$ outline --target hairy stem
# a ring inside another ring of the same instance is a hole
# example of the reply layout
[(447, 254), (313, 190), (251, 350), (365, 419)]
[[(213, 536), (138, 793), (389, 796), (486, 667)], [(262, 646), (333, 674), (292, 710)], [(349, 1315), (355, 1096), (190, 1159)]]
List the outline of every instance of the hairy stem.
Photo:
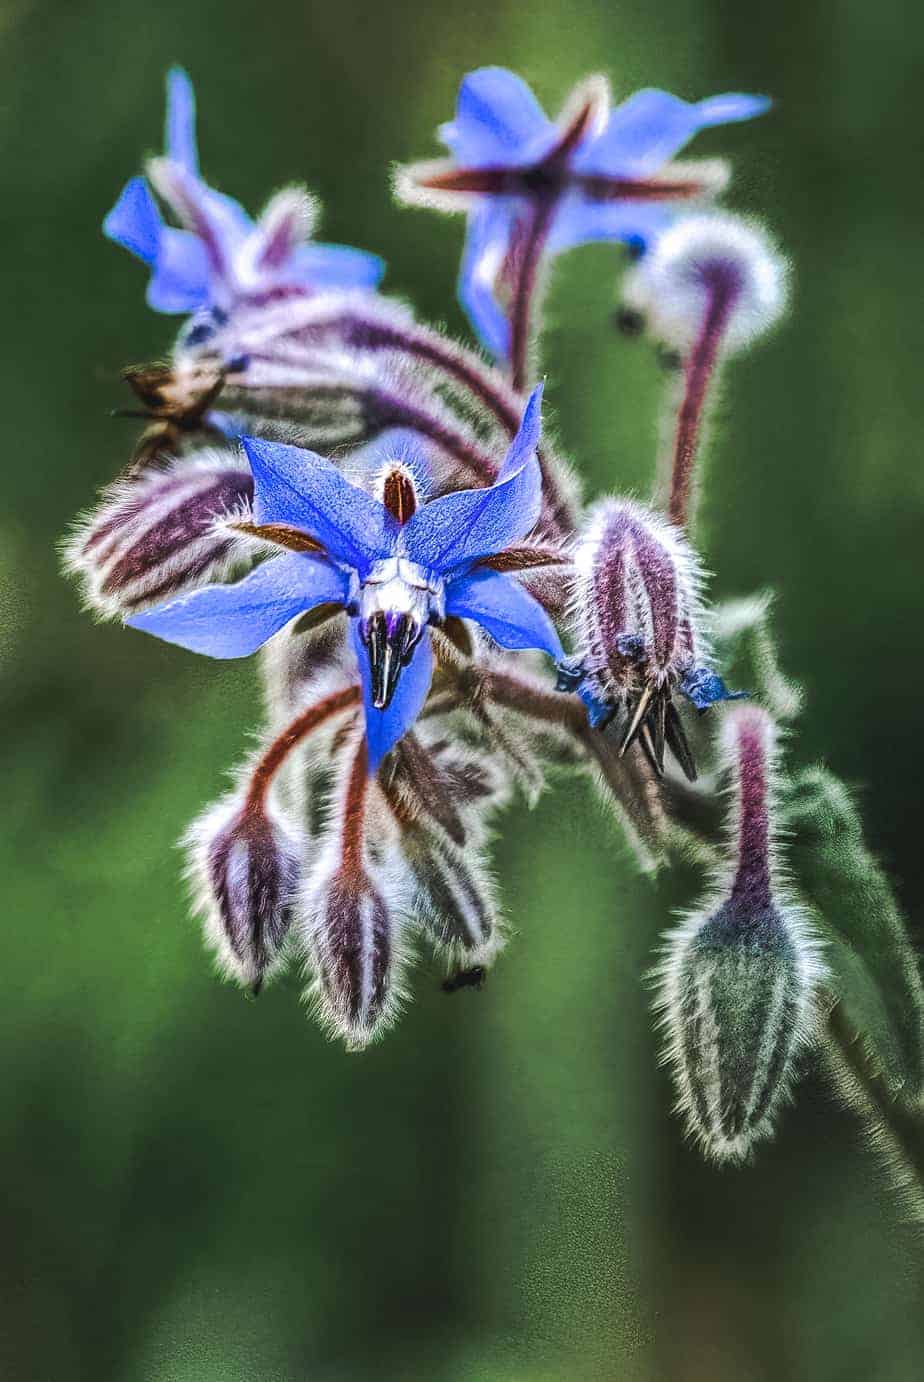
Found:
[(365, 812), (369, 787), (369, 770), (367, 741), (364, 734), (359, 741), (350, 771), (343, 806), (343, 830), (341, 842), (341, 866), (345, 873), (360, 873), (363, 867), (363, 851), (365, 827)]
[(768, 800), (768, 772), (766, 732), (760, 719), (753, 712), (741, 711), (736, 721), (737, 791), (738, 796), (737, 847), (738, 864), (731, 895), (739, 897), (745, 895), (754, 903), (769, 904), (771, 895), (770, 864), (770, 820)]
[(294, 719), (270, 745), (258, 762), (252, 774), (244, 809), (258, 811), (262, 809), (272, 781), (285, 760), (298, 744), (339, 712), (355, 706), (359, 703), (360, 693), (358, 686), (350, 686), (331, 694), (308, 708)]
[(664, 841), (667, 824), (659, 783), (641, 752), (625, 757), (619, 754), (617, 745), (602, 732), (589, 726), (585, 705), (577, 696), (548, 690), (540, 683), (511, 673), (490, 671), (473, 666), (454, 669), (459, 687), (471, 697), (483, 696), (498, 706), (513, 710), (547, 726), (562, 729), (575, 740), (586, 758), (597, 767), (609, 793), (625, 813), (628, 823), (648, 847)]
[(542, 254), (558, 201), (557, 197), (550, 195), (539, 200), (528, 216), (523, 240), (519, 248), (510, 312), (511, 354), (511, 378), (514, 389), (521, 392), (527, 388), (529, 376), (528, 370), (534, 311)]
[(682, 527), (688, 524), (693, 480), (705, 406), (724, 334), (739, 291), (738, 285), (726, 275), (716, 275), (710, 284), (709, 303), (696, 341), (685, 366), (684, 390), (677, 419), (674, 443), (668, 514), (671, 521)]

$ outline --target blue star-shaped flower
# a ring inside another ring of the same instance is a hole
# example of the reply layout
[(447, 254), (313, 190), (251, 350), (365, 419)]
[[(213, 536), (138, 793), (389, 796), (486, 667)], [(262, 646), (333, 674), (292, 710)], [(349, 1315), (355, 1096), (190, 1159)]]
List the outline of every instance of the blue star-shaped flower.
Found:
[(200, 177), (195, 132), (195, 101), (191, 83), (185, 71), (173, 67), (167, 77), (166, 157), (151, 161), (148, 174), (162, 198), (185, 228), (166, 226), (145, 177), (132, 178), (103, 222), (104, 233), (150, 266), (147, 301), (154, 310), (169, 313), (190, 313), (208, 309), (226, 312), (241, 300), (259, 303), (290, 294), (334, 290), (373, 290), (381, 280), (385, 264), (376, 256), (350, 247), (309, 242), (318, 206), (303, 189), (289, 188), (272, 199), (256, 224), (236, 201), (210, 188)]
[(468, 213), (468, 227), (459, 283), (459, 297), (485, 347), (501, 360), (511, 356), (511, 324), (498, 296), (505, 285), (515, 301), (518, 279), (534, 277), (539, 254), (553, 255), (589, 241), (617, 239), (644, 246), (669, 217), (671, 204), (717, 190), (725, 176), (716, 165), (670, 165), (670, 160), (701, 128), (754, 117), (769, 108), (765, 97), (729, 94), (690, 104), (662, 90), (643, 89), (611, 111), (607, 83), (594, 77), (577, 88), (558, 123), (548, 119), (528, 85), (510, 70), (492, 67), (473, 71), (462, 81), (454, 120), (440, 127), (440, 136), (453, 158), (407, 168), (398, 186), (406, 199)]
[(334, 603), (346, 608), (362, 681), (370, 764), (373, 771), (415, 720), (428, 695), (434, 665), (428, 628), (450, 615), (478, 622), (496, 642), (509, 649), (539, 648), (558, 660), (563, 655), (558, 635), (543, 608), (518, 582), (487, 563), (533, 529), (541, 507), (541, 476), (535, 453), (540, 433), (541, 385), (529, 399), (520, 428), (492, 487), (451, 493), (419, 507), (410, 471), (399, 465), (386, 472), (382, 502), (347, 481), (332, 463), (310, 451), (253, 438), (242, 439), (254, 476), (253, 532), (291, 550), (270, 559), (236, 584), (208, 586), (127, 620), (129, 624), (190, 650), (220, 659), (248, 656), (297, 616), (321, 604)]

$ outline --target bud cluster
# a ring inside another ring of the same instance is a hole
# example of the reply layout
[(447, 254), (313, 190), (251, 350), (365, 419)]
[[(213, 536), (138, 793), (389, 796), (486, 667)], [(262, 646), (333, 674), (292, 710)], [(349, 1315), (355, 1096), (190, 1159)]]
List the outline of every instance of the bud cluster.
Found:
[[(480, 985), (506, 938), (488, 851), (497, 811), (519, 793), (531, 805), (557, 769), (592, 774), (646, 867), (665, 857), (684, 831), (707, 851), (717, 805), (711, 771), (698, 778), (693, 746), (709, 767), (711, 716), (694, 738), (691, 717), (746, 693), (727, 690), (711, 648), (703, 566), (689, 531), (699, 440), (717, 365), (771, 327), (785, 310), (787, 267), (762, 229), (711, 207), (729, 180), (726, 164), (676, 158), (699, 131), (763, 114), (765, 98), (731, 93), (691, 103), (650, 88), (615, 106), (602, 77), (582, 82), (554, 121), (519, 76), (487, 67), (464, 78), (454, 118), (439, 131), (450, 157), (404, 170), (397, 179), (402, 199), (461, 212), (467, 223), (458, 294), (484, 350), (456, 343), (377, 290), (385, 265), (364, 250), (312, 241), (320, 206), (304, 188), (282, 188), (256, 219), (201, 177), (191, 83), (180, 70), (169, 74), (166, 151), (129, 182), (104, 222), (105, 233), (147, 265), (149, 305), (185, 317), (169, 363), (126, 372), (147, 424), (131, 465), (69, 539), (64, 560), (94, 611), (202, 656), (240, 659), (262, 650), (267, 737), (230, 792), (186, 836), (195, 901), (222, 973), (256, 992), (294, 956), (306, 969), (309, 999), (326, 1029), (356, 1050), (377, 1039), (400, 1010), (412, 933), (427, 940), (450, 970), (447, 989)], [(767, 712), (751, 704), (723, 711), (720, 752), (735, 795), (727, 860), (708, 900), (670, 936), (657, 983), (669, 1055), (689, 1127), (714, 1160), (738, 1162), (769, 1132), (811, 1028), (820, 961), (801, 912), (781, 884), (773, 834), (775, 729)], [(682, 393), (674, 420), (670, 488), (664, 510), (618, 494), (584, 507), (570, 471), (542, 431), (542, 383), (533, 386), (543, 284), (556, 256), (589, 242), (617, 240), (631, 249), (623, 319), (675, 353)]]

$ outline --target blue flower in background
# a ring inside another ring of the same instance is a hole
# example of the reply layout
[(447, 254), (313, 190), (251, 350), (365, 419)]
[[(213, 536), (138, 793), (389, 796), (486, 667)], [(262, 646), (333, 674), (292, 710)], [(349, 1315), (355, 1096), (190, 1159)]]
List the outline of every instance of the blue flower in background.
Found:
[(453, 157), (408, 167), (399, 179), (399, 192), (406, 200), (467, 212), (468, 227), (459, 283), (460, 299), (484, 345), (499, 359), (509, 359), (511, 326), (499, 295), (518, 296), (517, 279), (534, 278), (540, 254), (551, 255), (594, 240), (622, 240), (643, 248), (669, 217), (671, 204), (720, 190), (726, 173), (715, 163), (671, 167), (670, 160), (702, 128), (756, 117), (769, 107), (766, 97), (729, 94), (690, 104), (660, 89), (641, 90), (611, 111), (606, 81), (595, 77), (577, 87), (558, 123), (548, 119), (526, 82), (509, 70), (490, 67), (467, 74), (460, 88), (455, 119), (441, 127), (439, 135)]
[(530, 397), (519, 429), (492, 487), (451, 493), (419, 507), (410, 470), (393, 465), (384, 476), (383, 502), (348, 482), (332, 463), (307, 450), (252, 438), (243, 441), (254, 476), (253, 532), (291, 550), (269, 559), (238, 583), (208, 586), (127, 620), (130, 625), (191, 650), (217, 658), (247, 657), (297, 616), (323, 603), (343, 605), (350, 617), (350, 633), (362, 680), (370, 763), (373, 771), (415, 720), (428, 694), (434, 665), (428, 626), (451, 616), (474, 620), (497, 642), (508, 649), (539, 648), (559, 660), (563, 651), (552, 623), (539, 603), (513, 578), (489, 567), (490, 561), (533, 529), (541, 507), (541, 475), (535, 454), (540, 434), (541, 385)]
[(236, 201), (210, 188), (200, 177), (195, 132), (195, 101), (191, 82), (183, 70), (173, 67), (167, 77), (166, 157), (151, 161), (148, 171), (151, 183), (185, 229), (166, 225), (146, 179), (137, 176), (128, 183), (102, 225), (105, 234), (144, 261), (152, 269), (146, 299), (154, 310), (170, 313), (190, 313), (210, 309), (225, 312), (242, 300), (258, 304), (286, 295), (336, 290), (373, 290), (385, 271), (379, 257), (349, 247), (308, 242), (317, 218), (318, 205), (303, 188), (288, 188), (275, 196), (255, 223)]

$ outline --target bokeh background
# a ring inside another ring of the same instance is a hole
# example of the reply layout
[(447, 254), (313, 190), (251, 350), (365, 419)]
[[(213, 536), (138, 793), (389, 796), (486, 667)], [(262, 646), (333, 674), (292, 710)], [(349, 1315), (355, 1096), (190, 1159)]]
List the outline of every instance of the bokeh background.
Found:
[[(0, 899), (4, 980), (0, 1016), (0, 1374), (6, 1382), (356, 1382), (373, 1379), (479, 1382), (628, 1379), (680, 1382), (910, 1382), (924, 1373), (921, 1242), (894, 1209), (856, 1129), (810, 1068), (776, 1140), (748, 1170), (716, 1172), (684, 1145), (657, 1057), (642, 980), (659, 932), (697, 880), (643, 881), (587, 793), (567, 784), (508, 818), (497, 860), (516, 937), (484, 993), (443, 997), (435, 966), (417, 971), (417, 1000), (384, 1045), (349, 1057), (305, 1021), (294, 978), (253, 1003), (215, 982), (187, 914), (175, 841), (188, 820), (219, 791), (260, 711), (254, 667), (212, 665), (85, 617), (57, 569), (55, 540), (127, 458), (136, 425), (106, 415), (124, 400), (118, 368), (163, 354), (174, 326), (144, 308), (142, 268), (102, 239), (98, 222), (145, 152), (159, 148), (165, 67), (180, 60), (198, 84), (203, 162), (210, 180), (255, 207), (281, 182), (303, 177), (326, 201), (325, 235), (384, 253), (391, 287), (458, 332), (465, 327), (451, 297), (462, 225), (391, 204), (388, 163), (429, 154), (465, 70), (492, 61), (520, 69), (553, 108), (585, 71), (607, 70), (618, 93), (657, 83), (692, 98), (728, 89), (770, 91), (779, 101), (771, 118), (702, 137), (697, 152), (726, 151), (736, 160), (735, 202), (767, 216), (797, 264), (797, 309), (785, 331), (730, 372), (705, 505), (706, 554), (722, 596), (775, 585), (786, 669), (808, 687), (808, 708), (792, 753), (804, 762), (822, 757), (862, 789), (871, 842), (894, 870), (913, 923), (922, 915), (921, 555), (924, 514), (921, 269), (924, 18), (898, 1), (574, 0), (568, 4), (235, 0), (3, 0), (0, 21), (3, 504), (0, 508)], [(562, 260), (554, 280), (545, 360), (558, 431), (592, 489), (649, 487), (663, 377), (648, 350), (617, 337), (608, 321), (619, 255), (599, 246)]]

